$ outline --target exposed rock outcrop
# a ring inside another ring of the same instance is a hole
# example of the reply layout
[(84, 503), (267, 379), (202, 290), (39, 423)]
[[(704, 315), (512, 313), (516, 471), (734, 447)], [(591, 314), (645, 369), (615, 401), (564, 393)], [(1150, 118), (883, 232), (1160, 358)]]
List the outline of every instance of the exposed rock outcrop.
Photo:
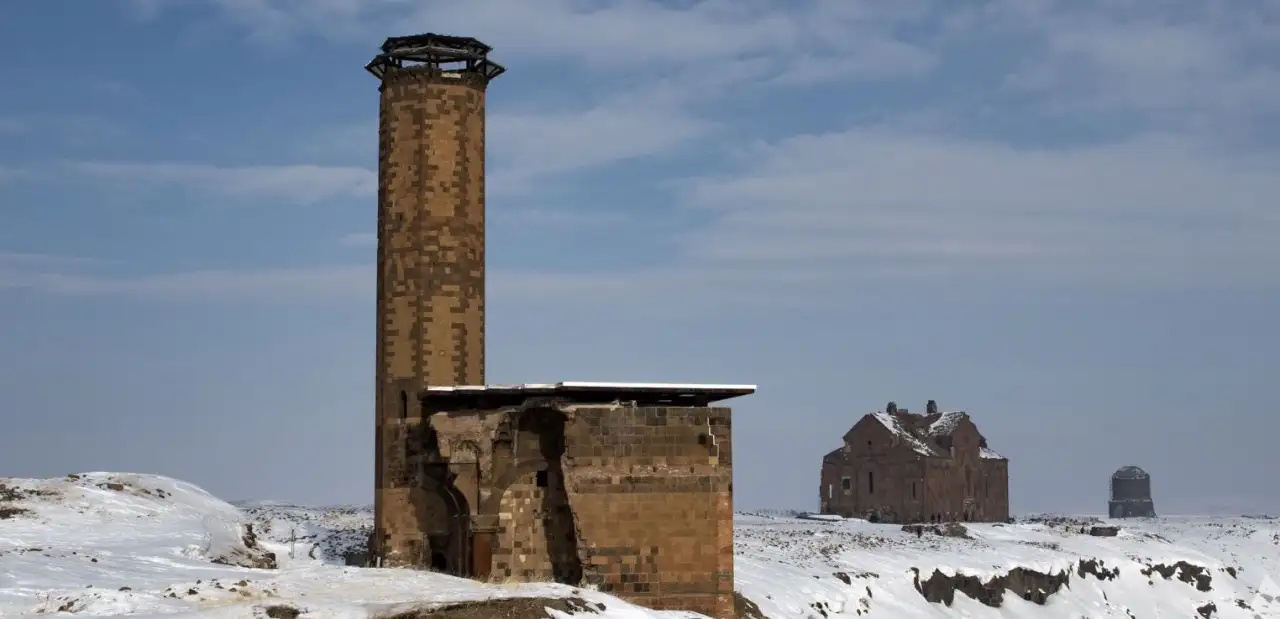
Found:
[[(919, 569), (913, 567), (915, 588), (931, 603), (943, 603), (951, 607), (956, 593), (960, 592), (988, 606), (1001, 607), (1005, 590), (1011, 591), (1023, 599), (1042, 605), (1054, 594), (1070, 583), (1070, 569), (1048, 574), (1024, 568), (1013, 568), (1003, 575), (996, 576), (984, 581), (976, 576), (959, 573), (952, 576), (935, 569), (929, 577), (922, 580)], [(1146, 577), (1156, 573), (1167, 580), (1176, 579), (1194, 586), (1198, 591), (1207, 592), (1211, 590), (1212, 577), (1208, 569), (1182, 561), (1171, 564), (1153, 564), (1140, 571)], [(1078, 559), (1075, 572), (1080, 579), (1090, 575), (1099, 580), (1114, 580), (1120, 577), (1119, 567), (1108, 568), (1101, 559)], [(1211, 603), (1196, 610), (1206, 618), (1217, 609)]]
[(1095, 559), (1079, 559), (1076, 572), (1078, 577), (1083, 578), (1087, 575), (1091, 575), (1095, 577), (1099, 580), (1113, 580), (1119, 577), (1120, 571), (1118, 567), (1114, 568), (1107, 568), (1103, 561)]
[(738, 619), (769, 619), (763, 615), (759, 606), (744, 596), (739, 592), (735, 591), (733, 596), (735, 609), (735, 614)]
[(277, 569), (278, 565), (275, 553), (267, 551), (259, 545), (252, 524), (244, 524), (242, 528), (242, 539), (243, 547), (238, 547), (227, 551), (221, 554), (210, 558), (211, 563), (250, 568), (265, 569)]
[(1169, 580), (1175, 577), (1179, 580), (1188, 584), (1193, 584), (1198, 591), (1206, 592), (1211, 590), (1212, 576), (1205, 567), (1191, 564), (1184, 561), (1179, 561), (1173, 564), (1153, 564), (1142, 570), (1142, 575), (1150, 577), (1153, 573), (1159, 573), (1162, 578)]
[(915, 588), (931, 603), (941, 602), (951, 607), (956, 592), (960, 592), (990, 607), (1001, 607), (1006, 589), (1023, 599), (1039, 605), (1045, 604), (1048, 598), (1070, 582), (1070, 572), (1065, 570), (1047, 574), (1020, 567), (1009, 570), (1006, 574), (996, 576), (984, 582), (979, 577), (960, 573), (950, 576), (936, 569), (927, 579), (921, 581), (919, 569), (913, 568)]

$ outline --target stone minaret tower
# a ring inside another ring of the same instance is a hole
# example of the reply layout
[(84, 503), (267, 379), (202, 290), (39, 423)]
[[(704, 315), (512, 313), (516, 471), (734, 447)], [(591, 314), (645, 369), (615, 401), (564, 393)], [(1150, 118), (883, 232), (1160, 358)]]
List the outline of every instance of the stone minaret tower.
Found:
[(366, 69), (380, 80), (379, 168), (376, 329), (376, 457), (375, 530), (370, 550), (387, 566), (419, 564), (419, 547), (428, 531), (421, 531), (415, 468), (408, 463), (409, 439), (421, 417), (418, 395), (426, 385), (482, 385), (485, 379), (485, 100), (487, 84), (506, 69), (486, 58), (492, 48), (472, 38), (425, 34), (387, 39)]

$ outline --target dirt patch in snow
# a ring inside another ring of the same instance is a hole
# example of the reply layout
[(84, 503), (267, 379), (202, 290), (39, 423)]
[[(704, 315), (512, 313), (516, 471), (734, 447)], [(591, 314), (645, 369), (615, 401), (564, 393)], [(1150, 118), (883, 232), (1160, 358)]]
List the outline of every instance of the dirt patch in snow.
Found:
[(5, 520), (18, 517), (33, 515), (33, 512), (24, 508), (0, 505), (0, 520)]
[(0, 521), (20, 517), (26, 517), (36, 515), (31, 510), (12, 504), (33, 497), (40, 497), (55, 494), (48, 491), (27, 489), (15, 486), (0, 483)]
[(1086, 527), (1103, 523), (1101, 519), (1093, 516), (1069, 516), (1057, 514), (1034, 514), (1019, 518), (1020, 522), (1042, 524), (1051, 527), (1072, 528)]
[(901, 527), (902, 531), (915, 534), (921, 536), (927, 533), (947, 537), (967, 539), (971, 539), (967, 528), (957, 522), (948, 522), (940, 524), (906, 524)]
[(285, 605), (274, 605), (263, 608), (266, 616), (271, 619), (297, 619), (303, 612), (294, 607)]
[(120, 481), (108, 481), (95, 484), (100, 489), (118, 492), (125, 492), (136, 496), (163, 499), (169, 498), (171, 494), (163, 489), (157, 488), (153, 489), (134, 485), (133, 484)]
[(17, 486), (0, 483), (0, 503), (9, 502), (16, 502), (32, 498), (42, 498), (55, 496), (59, 493), (53, 490), (37, 488), (25, 488)]
[(552, 616), (546, 609), (552, 609), (572, 615), (597, 614), (606, 608), (605, 604), (589, 602), (577, 597), (561, 598), (531, 597), (529, 598), (510, 598), (450, 604), (433, 608), (397, 612), (390, 614), (376, 615), (374, 619), (547, 619)]

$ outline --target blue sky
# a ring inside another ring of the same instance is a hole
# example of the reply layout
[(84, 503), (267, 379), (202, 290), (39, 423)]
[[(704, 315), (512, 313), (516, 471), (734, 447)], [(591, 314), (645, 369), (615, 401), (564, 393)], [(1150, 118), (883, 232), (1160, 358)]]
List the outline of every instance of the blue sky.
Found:
[(735, 402), (736, 498), (740, 507), (815, 507), (820, 459), (859, 416), (891, 401), (920, 410), (927, 399), (971, 412), (993, 447), (1010, 457), (1013, 510), (1102, 511), (1110, 471), (1134, 463), (1152, 473), (1158, 510), (1169, 512), (1280, 511), (1273, 381), (1280, 372), (1280, 6), (1273, 2), (981, 0), (966, 1), (488, 0), (171, 0), (78, 2), (10, 0), (0, 6), (0, 220), (0, 474), (47, 477), (84, 469), (158, 472), (192, 480), (223, 496), (323, 503), (371, 501), (376, 81), (361, 69), (385, 36), (431, 31), (481, 37), (510, 70), (491, 85), (489, 97), (489, 382), (608, 380), (757, 383), (759, 394)]

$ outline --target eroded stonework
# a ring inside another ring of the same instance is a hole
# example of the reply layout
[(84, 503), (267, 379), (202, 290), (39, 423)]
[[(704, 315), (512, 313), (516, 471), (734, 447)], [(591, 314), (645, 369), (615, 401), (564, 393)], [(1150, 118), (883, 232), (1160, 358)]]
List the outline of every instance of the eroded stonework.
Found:
[(428, 395), (422, 407), (383, 426), (383, 445), (397, 445), (383, 454), (397, 486), (407, 488), (399, 516), (379, 521), (379, 543), (386, 565), (425, 568), (496, 581), (551, 581), (595, 587), (651, 608), (693, 610), (717, 617), (733, 616), (732, 461), (730, 410), (724, 407), (631, 405), (606, 402), (571, 402), (533, 398), (497, 408), (454, 409), (447, 403), (437, 406)]
[(822, 461), (819, 495), (821, 513), (899, 523), (960, 521), (1004, 521), (1009, 517), (1008, 460), (991, 448), (966, 412), (939, 412), (935, 403), (930, 400), (924, 414), (912, 413), (891, 403), (885, 411), (865, 415), (845, 434), (842, 446), (827, 454)]
[(755, 389), (668, 389), (652, 385), (556, 390), (532, 397), (519, 389), (483, 387), (485, 379), (485, 169), (485, 94), (488, 82), (505, 69), (487, 59), (488, 46), (469, 38), (430, 34), (390, 38), (366, 69), (380, 79), (376, 395), (375, 529), (370, 542), (370, 561), (380, 566), (422, 568), (495, 581), (553, 581), (599, 588), (653, 608), (692, 610), (727, 619), (733, 615), (732, 482), (729, 409), (707, 404)]

